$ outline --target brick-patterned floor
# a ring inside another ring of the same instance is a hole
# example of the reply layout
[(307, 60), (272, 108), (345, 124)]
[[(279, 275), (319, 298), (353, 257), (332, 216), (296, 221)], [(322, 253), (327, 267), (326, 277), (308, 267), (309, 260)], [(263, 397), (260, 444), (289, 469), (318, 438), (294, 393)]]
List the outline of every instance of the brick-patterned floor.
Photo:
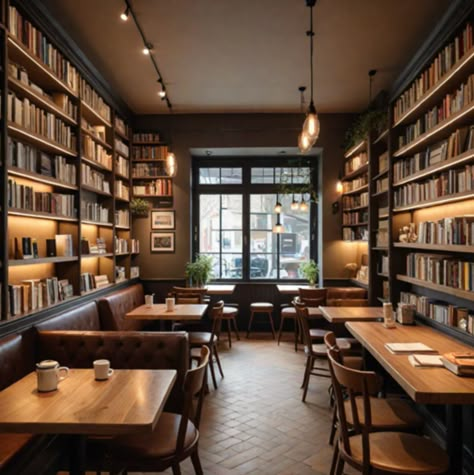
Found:
[[(301, 385), (305, 359), (302, 351), (295, 353), (288, 334), (286, 342), (279, 346), (267, 336), (252, 335), (250, 339), (234, 343), (230, 351), (222, 344), (220, 351), (225, 378), (218, 381), (219, 387), (206, 397), (201, 428), (200, 455), (205, 475), (212, 475), (328, 475), (333, 449), (327, 443), (331, 419), (328, 392), (329, 380), (312, 376), (306, 404), (301, 402)], [(195, 474), (191, 464), (187, 460), (180, 465), (184, 474)]]

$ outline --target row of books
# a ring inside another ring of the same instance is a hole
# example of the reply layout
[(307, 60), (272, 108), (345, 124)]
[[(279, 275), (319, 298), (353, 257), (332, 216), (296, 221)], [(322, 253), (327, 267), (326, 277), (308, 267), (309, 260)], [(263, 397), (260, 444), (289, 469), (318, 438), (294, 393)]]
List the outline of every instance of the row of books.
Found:
[(342, 200), (343, 208), (343, 209), (347, 209), (365, 206), (368, 206), (369, 200), (369, 196), (368, 192), (363, 192), (363, 193), (346, 196), (343, 196)]
[(376, 237), (376, 243), (377, 247), (384, 247), (388, 246), (389, 240), (389, 230), (388, 221), (387, 219), (383, 219), (379, 221), (378, 226)]
[(115, 138), (115, 147), (116, 151), (117, 151), (125, 157), (129, 158), (129, 148), (121, 139), (117, 138)]
[(130, 187), (121, 180), (116, 180), (115, 183), (115, 196), (122, 199), (129, 200), (130, 198)]
[(67, 279), (59, 279), (56, 277), (48, 277), (43, 279), (34, 279), (24, 280), (17, 284), (12, 284), (8, 286), (8, 294), (9, 302), (8, 306), (10, 316), (15, 316), (59, 303), (73, 296), (73, 287)]
[(76, 165), (68, 163), (65, 157), (56, 155), (52, 156), (41, 151), (33, 147), (14, 140), (9, 136), (7, 139), (7, 163), (9, 167), (14, 167), (29, 172), (40, 174), (46, 177), (53, 177), (65, 183), (72, 185), (76, 185)]
[(437, 105), (427, 112), (414, 123), (406, 127), (403, 134), (399, 136), (398, 141), (399, 148), (403, 147), (451, 116), (460, 111), (466, 106), (472, 102), (474, 98), (474, 75), (470, 75), (465, 83), (464, 83), (452, 94), (447, 94), (441, 104)]
[(417, 242), (429, 244), (454, 245), (467, 245), (474, 246), (474, 216), (466, 215), (466, 216), (442, 218), (436, 221), (427, 221), (418, 223), (417, 228)]
[(128, 227), (130, 226), (130, 214), (128, 210), (116, 210), (115, 213), (115, 224), (119, 226), (123, 226)]
[(363, 211), (345, 212), (343, 214), (343, 225), (349, 225), (361, 223), (365, 223), (365, 225), (368, 221), (368, 210), (361, 210)]
[(7, 116), (8, 121), (16, 124), (27, 130), (44, 137), (66, 148), (73, 150), (77, 147), (77, 139), (71, 127), (66, 124), (52, 113), (45, 110), (32, 103), (28, 98), (21, 98), (11, 91), (8, 93)]
[(388, 170), (389, 166), (389, 160), (388, 151), (387, 151), (383, 153), (378, 157), (378, 173), (382, 173)]
[(409, 253), (406, 258), (407, 276), (440, 285), (470, 291), (474, 291), (474, 262), (455, 259), (450, 256), (418, 253)]
[(141, 146), (134, 145), (132, 148), (132, 159), (146, 159), (161, 160), (165, 160), (168, 152), (168, 146), (145, 146), (141, 145)]
[(37, 238), (31, 237), (15, 237), (10, 239), (9, 252), (9, 259), (31, 259), (43, 257), (54, 257), (58, 256), (63, 257), (70, 257), (74, 256), (74, 252), (72, 235), (68, 234), (57, 234), (54, 238), (45, 240), (45, 256), (39, 256), (39, 244), (43, 244)]
[(147, 183), (138, 184), (133, 186), (133, 194), (140, 195), (155, 195), (159, 196), (168, 195), (172, 195), (172, 184), (171, 180), (165, 179), (155, 179), (157, 180), (146, 182)]
[(43, 192), (35, 191), (33, 187), (18, 183), (12, 179), (9, 179), (7, 192), (8, 204), (9, 207), (29, 211), (41, 212), (71, 218), (77, 218), (77, 211), (75, 207), (75, 199), (74, 195), (48, 192)]
[(129, 133), (128, 127), (125, 123), (120, 117), (116, 116), (115, 115), (114, 121), (115, 129), (123, 135), (128, 137), (128, 133)]
[(101, 173), (91, 167), (85, 163), (81, 163), (81, 176), (82, 184), (93, 188), (106, 193), (110, 193), (110, 184), (103, 173)]
[(349, 181), (344, 181), (343, 184), (343, 193), (346, 193), (355, 190), (364, 186), (367, 185), (368, 181), (368, 176), (365, 174), (361, 176)]
[(162, 176), (166, 176), (168, 175), (166, 171), (164, 165), (164, 161), (162, 164), (134, 163), (132, 169), (132, 176), (136, 178), (142, 178)]
[(434, 178), (420, 182), (409, 183), (400, 187), (395, 190), (394, 197), (395, 207), (409, 206), (409, 205), (442, 197), (463, 193), (474, 190), (474, 165), (466, 165), (464, 168), (454, 169), (442, 173)]
[(389, 260), (388, 256), (382, 255), (380, 261), (380, 263), (379, 272), (383, 274), (388, 274), (389, 272)]
[(388, 190), (388, 177), (384, 177), (377, 180), (376, 181), (376, 193), (378, 193), (383, 192)]
[(81, 240), (81, 254), (85, 255), (92, 254), (98, 255), (107, 253), (107, 244), (105, 238), (101, 237), (96, 237), (95, 242), (89, 240), (83, 237)]
[(364, 166), (368, 163), (368, 156), (366, 152), (361, 152), (361, 153), (347, 160), (344, 165), (344, 171), (345, 175), (347, 175), (355, 171)]
[(101, 165), (108, 170), (112, 170), (112, 154), (104, 147), (100, 144), (94, 141), (91, 137), (87, 135), (83, 135), (81, 142), (81, 151), (82, 155), (90, 160), (94, 161)]
[(387, 217), (389, 213), (389, 209), (388, 206), (380, 206), (378, 210), (378, 217), (381, 218)]
[(41, 96), (43, 100), (49, 101), (67, 115), (71, 118), (75, 120), (77, 116), (77, 106), (66, 93), (58, 92), (47, 93), (38, 85), (29, 78), (27, 70), (23, 67), (10, 61), (8, 67), (8, 77), (19, 81), (30, 89), (35, 93)]
[(361, 227), (359, 228), (343, 228), (343, 240), (348, 241), (368, 241), (368, 230), (365, 228)]
[(81, 200), (81, 216), (83, 220), (85, 220), (103, 223), (109, 223), (109, 216), (110, 210), (99, 203), (93, 202), (86, 200)]
[(457, 156), (468, 150), (474, 149), (474, 126), (459, 128), (450, 135), (449, 139), (441, 141), (434, 145), (427, 147), (427, 149), (418, 153), (411, 157), (401, 159), (394, 163), (394, 179), (395, 183), (427, 168)]
[(159, 142), (160, 140), (160, 134), (155, 132), (150, 133), (146, 133), (140, 132), (142, 133), (134, 133), (133, 136), (133, 141), (136, 142)]
[(9, 6), (9, 30), (11, 35), (26, 46), (29, 50), (47, 66), (52, 70), (55, 75), (77, 94), (79, 90), (79, 76), (76, 69), (49, 41), (43, 33), (36, 28), (27, 20), (22, 16), (14, 6)]
[(115, 236), (114, 241), (115, 239), (115, 252), (118, 253), (129, 253), (127, 252), (135, 253), (139, 253), (139, 240), (137, 239), (125, 239)]
[(110, 283), (107, 275), (94, 275), (88, 272), (84, 272), (86, 273), (81, 273), (80, 278), (80, 287), (81, 293), (90, 291), (96, 289), (107, 287)]
[(85, 79), (81, 78), (80, 82), (81, 86), (81, 99), (89, 106), (100, 116), (108, 122), (112, 121), (111, 120), (111, 109), (105, 102), (99, 94), (89, 85)]
[(92, 135), (94, 137), (108, 144), (107, 140), (106, 127), (103, 125), (94, 125), (90, 123), (83, 117), (81, 117), (81, 128), (85, 131)]
[(469, 22), (458, 35), (440, 51), (431, 63), (399, 98), (394, 105), (394, 121), (396, 122), (403, 114), (417, 103), (429, 89), (430, 89), (448, 72), (472, 49), (473, 43), (473, 35), (472, 26)]
[(115, 162), (115, 172), (119, 174), (128, 178), (129, 176), (129, 162), (127, 159), (120, 155), (116, 155)]
[(409, 292), (400, 292), (400, 299), (401, 303), (407, 303), (415, 306), (418, 313), (426, 317), (449, 326), (456, 327), (469, 333), (474, 334), (474, 312), (470, 311), (466, 308), (448, 304), (431, 299), (425, 296), (416, 294)]

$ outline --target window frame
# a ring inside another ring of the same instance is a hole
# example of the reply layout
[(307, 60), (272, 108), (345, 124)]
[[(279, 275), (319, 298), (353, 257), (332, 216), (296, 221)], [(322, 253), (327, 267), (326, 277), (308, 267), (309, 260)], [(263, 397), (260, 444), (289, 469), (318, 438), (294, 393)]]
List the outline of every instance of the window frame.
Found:
[[(276, 157), (269, 158), (243, 157), (193, 157), (192, 164), (192, 205), (191, 209), (192, 217), (192, 240), (191, 244), (193, 257), (199, 250), (199, 242), (200, 234), (199, 219), (200, 195), (210, 195), (237, 194), (242, 195), (242, 278), (222, 279), (212, 279), (217, 282), (262, 283), (276, 282), (281, 283), (304, 282), (304, 279), (284, 279), (280, 278), (258, 279), (250, 279), (250, 272), (250, 194), (279, 194), (281, 184), (251, 184), (251, 168), (264, 167), (309, 167), (311, 183), (319, 198), (320, 194), (318, 187), (318, 157), (305, 158), (297, 156), (289, 156), (284, 158)], [(199, 171), (201, 167), (218, 168), (242, 168), (242, 184), (199, 184)], [(310, 247), (310, 258), (318, 262), (318, 247), (317, 243), (318, 229), (318, 205), (311, 200), (309, 209), (310, 215), (309, 237)], [(281, 236), (277, 234), (277, 258), (278, 270), (280, 267), (280, 242)], [(299, 188), (301, 184), (286, 185), (286, 189)]]

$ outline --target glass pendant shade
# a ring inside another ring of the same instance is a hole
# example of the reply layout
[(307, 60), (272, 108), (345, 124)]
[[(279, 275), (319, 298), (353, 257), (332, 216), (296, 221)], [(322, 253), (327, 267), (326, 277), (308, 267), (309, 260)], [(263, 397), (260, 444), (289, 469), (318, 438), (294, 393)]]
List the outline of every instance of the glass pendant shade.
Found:
[(341, 180), (338, 180), (336, 186), (336, 192), (338, 193), (342, 193), (343, 191), (343, 185)]
[(310, 151), (312, 147), (313, 143), (310, 139), (308, 135), (303, 131), (299, 134), (298, 141), (298, 146), (301, 153), (306, 153)]
[(299, 204), (294, 198), (290, 206), (291, 210), (295, 211), (299, 209)]
[(282, 206), (280, 202), (277, 202), (274, 208), (274, 212), (278, 214), (280, 214), (282, 210)]
[(310, 141), (314, 144), (319, 137), (320, 129), (320, 122), (313, 103), (311, 102), (305, 121), (303, 125), (303, 131), (308, 137)]
[(300, 212), (301, 211), (306, 211), (308, 210), (308, 206), (307, 202), (303, 198), (299, 205)]
[(166, 157), (165, 166), (167, 174), (170, 177), (175, 177), (177, 173), (177, 169), (178, 169), (176, 157), (174, 153), (169, 151)]
[(276, 234), (279, 234), (284, 233), (284, 228), (282, 224), (278, 222), (273, 226), (272, 232)]

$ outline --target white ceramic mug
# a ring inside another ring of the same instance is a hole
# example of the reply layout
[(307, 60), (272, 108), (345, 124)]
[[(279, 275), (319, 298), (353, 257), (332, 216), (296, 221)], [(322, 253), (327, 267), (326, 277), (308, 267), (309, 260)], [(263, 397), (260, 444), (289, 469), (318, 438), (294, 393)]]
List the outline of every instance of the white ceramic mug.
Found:
[[(53, 360), (45, 360), (36, 364), (37, 382), (37, 388), (39, 392), (48, 392), (56, 390), (59, 382), (63, 380), (67, 377), (69, 372), (69, 368), (64, 366), (60, 366), (58, 362)], [(60, 374), (61, 372), (65, 373), (61, 376)]]
[(165, 302), (166, 304), (166, 310), (170, 312), (174, 311), (175, 305), (175, 298), (166, 298)]
[(153, 303), (153, 300), (154, 294), (148, 294), (150, 295), (145, 295), (145, 305), (148, 307), (152, 307)]
[(95, 375), (95, 379), (98, 380), (106, 380), (111, 376), (113, 375), (114, 371), (114, 370), (110, 368), (110, 361), (106, 359), (98, 359), (100, 360), (95, 360), (93, 363)]

